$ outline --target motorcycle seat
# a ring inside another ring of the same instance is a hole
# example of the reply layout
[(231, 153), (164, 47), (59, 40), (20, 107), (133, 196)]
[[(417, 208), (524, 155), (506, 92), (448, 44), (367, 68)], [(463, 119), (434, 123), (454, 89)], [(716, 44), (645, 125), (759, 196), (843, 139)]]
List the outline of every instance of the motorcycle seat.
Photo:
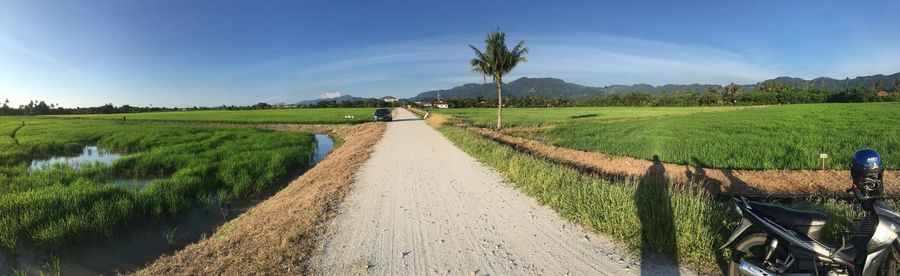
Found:
[(753, 211), (771, 219), (782, 225), (805, 234), (811, 238), (818, 239), (824, 226), (827, 222), (827, 215), (820, 212), (799, 210), (776, 205), (753, 202), (749, 202), (749, 205)]

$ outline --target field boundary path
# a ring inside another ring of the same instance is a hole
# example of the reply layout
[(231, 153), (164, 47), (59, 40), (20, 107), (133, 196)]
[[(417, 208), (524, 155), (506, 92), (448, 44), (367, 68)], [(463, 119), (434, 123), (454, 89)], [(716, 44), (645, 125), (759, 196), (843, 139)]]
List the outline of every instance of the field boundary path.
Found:
[[(559, 147), (489, 129), (476, 127), (453, 120), (455, 126), (469, 129), (483, 136), (505, 145), (561, 163), (609, 175), (615, 178), (628, 177), (639, 178), (654, 166), (664, 166), (666, 177), (674, 183), (700, 184), (705, 191), (715, 195), (736, 195), (774, 197), (806, 197), (815, 196), (838, 197), (850, 197), (845, 191), (850, 180), (848, 171), (828, 170), (743, 170), (705, 168), (696, 166), (664, 163), (658, 163), (648, 160), (619, 156), (611, 156), (606, 154)], [(900, 174), (896, 171), (886, 171), (884, 177), (889, 196), (900, 196)]]
[[(571, 273), (593, 275), (634, 275), (643, 274), (660, 275), (691, 274), (667, 263), (640, 264), (638, 260), (606, 238), (599, 236), (561, 218), (558, 214), (503, 182), (501, 175), (479, 163), (408, 111), (400, 109), (394, 122), (389, 123), (383, 137), (375, 146), (371, 157), (360, 169), (352, 190), (338, 208), (338, 212), (312, 261), (312, 273), (324, 275), (390, 274), (413, 275), (439, 274), (443, 275), (532, 274), (562, 275)], [(639, 271), (641, 266), (654, 271)]]
[(19, 142), (17, 138), (17, 133), (25, 126), (25, 122), (23, 121), (21, 125), (18, 126), (11, 132), (10, 137), (15, 141), (13, 142), (17, 145), (19, 145)]

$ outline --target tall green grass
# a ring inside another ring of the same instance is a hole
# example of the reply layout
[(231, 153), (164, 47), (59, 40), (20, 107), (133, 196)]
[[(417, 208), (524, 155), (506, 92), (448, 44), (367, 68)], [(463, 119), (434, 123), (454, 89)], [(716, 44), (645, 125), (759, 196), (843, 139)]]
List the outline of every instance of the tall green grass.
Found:
[[(439, 130), (464, 151), (473, 156), (481, 162), (501, 172), (505, 180), (525, 193), (557, 211), (561, 215), (593, 231), (610, 237), (620, 242), (633, 252), (651, 256), (660, 256), (703, 271), (713, 271), (725, 264), (728, 252), (716, 250), (731, 233), (732, 229), (739, 219), (731, 202), (721, 202), (699, 192), (657, 178), (651, 173), (642, 179), (611, 180), (599, 175), (584, 172), (577, 169), (518, 151), (461, 128), (446, 126)], [(825, 241), (835, 242), (840, 234), (853, 229), (851, 218), (860, 216), (849, 204), (830, 199), (811, 199), (792, 202), (793, 207), (823, 211), (832, 219), (825, 231)]]
[[(531, 126), (541, 126), (577, 122), (577, 123), (659, 117), (688, 115), (696, 113), (735, 110), (745, 107), (572, 107), (568, 108), (507, 108), (503, 110), (504, 127)], [(444, 114), (448, 114), (457, 119), (463, 120), (478, 126), (490, 128), (496, 126), (497, 108), (459, 108), (457, 109), (432, 109), (428, 111)]]
[[(71, 115), (59, 116), (70, 119), (75, 117), (120, 120), (124, 117), (128, 120), (188, 121), (227, 123), (286, 123), (309, 124), (326, 124), (359, 123), (368, 122), (372, 120), (374, 108), (295, 108), (289, 109), (247, 110), (219, 110), (197, 111), (158, 112), (119, 114)], [(349, 115), (353, 118), (345, 118)]]
[[(717, 168), (760, 170), (777, 169), (822, 169), (820, 154), (825, 153), (829, 155), (825, 163), (827, 169), (844, 169), (847, 159), (856, 150), (867, 147), (879, 150), (887, 161), (887, 168), (893, 170), (900, 168), (900, 103), (862, 103), (858, 104), (815, 104), (754, 107), (610, 107), (578, 108), (509, 108), (504, 111), (505, 126), (555, 126), (551, 129), (516, 131), (514, 135), (537, 138), (557, 146), (650, 160), (657, 155), (663, 162)], [(496, 124), (496, 109), (451, 109), (435, 111), (450, 114), (455, 118), (480, 126), (489, 127)]]
[[(34, 242), (45, 248), (54, 248), (93, 237), (106, 236), (137, 221), (159, 219), (176, 214), (199, 203), (209, 202), (209, 195), (216, 195), (220, 202), (259, 193), (286, 173), (288, 168), (305, 166), (314, 150), (315, 141), (313, 134), (271, 132), (255, 129), (224, 129), (155, 125), (133, 125), (110, 121), (33, 118), (26, 120), (26, 125), (16, 134), (20, 142), (0, 149), (0, 209), (0, 247), (14, 249), (22, 242)], [(83, 146), (90, 144), (127, 155), (110, 165), (90, 164), (77, 169), (61, 164), (42, 170), (30, 170), (28, 166), (33, 158), (80, 153)], [(114, 179), (155, 179), (145, 189), (139, 190), (115, 184)], [(7, 121), (0, 118), (0, 132), (6, 128)]]
[(553, 144), (564, 147), (648, 159), (657, 156), (665, 162), (720, 168), (745, 169), (821, 169), (820, 153), (826, 153), (831, 157), (826, 160), (826, 169), (845, 169), (845, 163), (853, 152), (861, 148), (872, 148), (878, 150), (887, 161), (885, 167), (896, 171), (900, 166), (900, 103), (870, 103), (865, 104), (821, 104), (776, 106), (711, 113), (699, 113), (690, 115), (625, 121), (564, 124), (546, 133)]

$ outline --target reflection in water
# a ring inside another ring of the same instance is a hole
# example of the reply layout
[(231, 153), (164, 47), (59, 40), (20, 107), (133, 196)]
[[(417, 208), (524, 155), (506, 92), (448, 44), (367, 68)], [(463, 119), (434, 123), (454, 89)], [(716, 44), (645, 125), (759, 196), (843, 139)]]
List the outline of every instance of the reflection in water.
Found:
[[(126, 231), (122, 231), (112, 237), (68, 246), (55, 253), (58, 258), (58, 264), (54, 265), (53, 259), (46, 253), (38, 249), (34, 245), (21, 243), (15, 253), (0, 250), (0, 275), (12, 274), (14, 269), (37, 275), (39, 270), (48, 271), (56, 265), (63, 275), (115, 275), (136, 270), (150, 263), (163, 254), (170, 254), (204, 238), (214, 235), (216, 229), (228, 221), (235, 218), (275, 193), (314, 165), (321, 161), (333, 150), (334, 142), (328, 135), (316, 135), (317, 146), (316, 151), (310, 158), (310, 165), (304, 168), (296, 168), (278, 180), (263, 194), (252, 198), (237, 200), (221, 205), (214, 201), (207, 206), (199, 206), (169, 219), (157, 220), (150, 220), (132, 225)], [(84, 147), (90, 151), (81, 156), (92, 156), (96, 159), (78, 159), (81, 160), (99, 161), (109, 164), (120, 155), (100, 151), (95, 147)], [(139, 179), (116, 179), (111, 182), (140, 189), (150, 184), (153, 180)], [(73, 164), (71, 156), (67, 161), (54, 161), (58, 163), (67, 162), (74, 167), (79, 163)], [(97, 160), (101, 155), (106, 161)]]
[(314, 164), (319, 162), (325, 158), (332, 150), (334, 146), (334, 142), (332, 138), (326, 135), (316, 134), (315, 139), (317, 144), (313, 159)]
[(96, 146), (85, 146), (83, 149), (81, 154), (73, 157), (61, 156), (55, 156), (48, 159), (38, 160), (32, 160), (30, 167), (31, 170), (39, 170), (47, 168), (57, 164), (67, 164), (73, 168), (77, 169), (86, 164), (90, 164), (97, 162), (107, 165), (111, 164), (116, 160), (121, 157), (121, 155), (100, 149)]

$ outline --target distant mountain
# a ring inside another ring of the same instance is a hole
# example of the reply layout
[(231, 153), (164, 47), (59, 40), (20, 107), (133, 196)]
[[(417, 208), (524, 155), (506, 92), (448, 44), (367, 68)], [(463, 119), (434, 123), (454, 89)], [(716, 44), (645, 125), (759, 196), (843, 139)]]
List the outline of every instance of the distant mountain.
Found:
[[(614, 85), (603, 87), (591, 87), (566, 82), (560, 79), (550, 78), (530, 78), (524, 77), (504, 84), (504, 95), (512, 98), (526, 96), (535, 96), (566, 97), (578, 100), (597, 97), (612, 94), (621, 94), (635, 92), (657, 95), (668, 92), (673, 93), (681, 91), (690, 92), (705, 92), (711, 89), (723, 89), (722, 85), (714, 84), (695, 84), (679, 85), (671, 84), (656, 86), (645, 84), (623, 85)], [(851, 79), (838, 80), (829, 78), (818, 78), (811, 80), (805, 80), (801, 78), (781, 77), (760, 82), (765, 83), (768, 82), (802, 88), (813, 88), (825, 90), (833, 90), (857, 87), (863, 87), (895, 90), (900, 81), (900, 73), (886, 76), (882, 75), (864, 76)], [(449, 89), (429, 91), (421, 93), (410, 100), (421, 100), (437, 98), (438, 94), (445, 99), (481, 97), (488, 98), (496, 98), (497, 92), (495, 84), (491, 83), (483, 84), (466, 84)], [(742, 90), (753, 90), (758, 84), (740, 84)]]
[(295, 104), (296, 105), (314, 105), (320, 102), (321, 101), (334, 101), (338, 103), (346, 101), (352, 101), (350, 102), (365, 100), (365, 98), (357, 97), (355, 97), (351, 95), (340, 95), (338, 96), (326, 98), (322, 98), (310, 100), (301, 101)]
[[(534, 96), (560, 96), (580, 99), (603, 94), (602, 88), (584, 86), (576, 84), (569, 83), (559, 79), (551, 78), (531, 78), (523, 77), (503, 85), (504, 95), (511, 97)], [(413, 100), (430, 99), (437, 98), (438, 94), (443, 98), (447, 99), (475, 97), (496, 98), (497, 92), (497, 88), (495, 84), (491, 83), (483, 84), (467, 84), (449, 89), (424, 92), (410, 99)]]
[(863, 87), (876, 89), (895, 90), (900, 83), (900, 73), (896, 73), (891, 75), (884, 75), (880, 74), (869, 76), (865, 76), (857, 77), (852, 79), (848, 78), (841, 80), (823, 77), (817, 78), (810, 80), (805, 80), (800, 78), (784, 77), (780, 77), (763, 82), (773, 82), (778, 84), (787, 85), (804, 88), (808, 87), (825, 90), (830, 90)]

